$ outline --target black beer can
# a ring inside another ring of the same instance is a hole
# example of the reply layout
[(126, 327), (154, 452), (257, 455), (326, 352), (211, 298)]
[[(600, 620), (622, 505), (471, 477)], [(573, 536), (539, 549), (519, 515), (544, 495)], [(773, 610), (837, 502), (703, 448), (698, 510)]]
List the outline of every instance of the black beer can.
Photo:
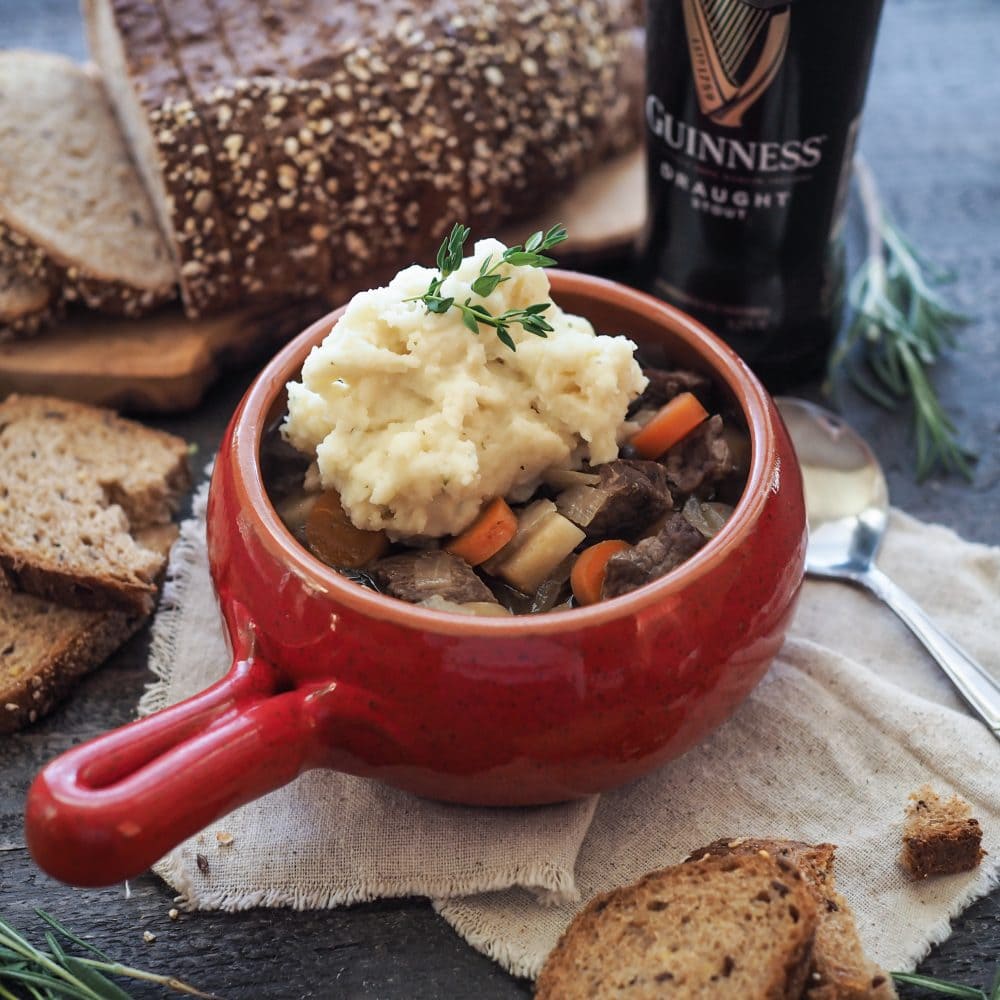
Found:
[(647, 83), (645, 99), (649, 211), (642, 242), (644, 279), (651, 291), (697, 317), (734, 347), (773, 390), (785, 387), (820, 371), (841, 320), (845, 279), (843, 215), (882, 0), (647, 0)]

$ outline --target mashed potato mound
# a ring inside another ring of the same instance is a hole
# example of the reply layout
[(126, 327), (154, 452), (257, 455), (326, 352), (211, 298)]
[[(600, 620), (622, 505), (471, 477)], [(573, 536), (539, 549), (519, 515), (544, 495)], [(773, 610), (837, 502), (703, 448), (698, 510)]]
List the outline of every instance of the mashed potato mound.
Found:
[[(477, 336), (462, 324), (459, 309), (432, 315), (420, 301), (406, 301), (424, 293), (436, 271), (413, 265), (399, 272), (388, 286), (356, 294), (342, 318), (305, 360), (300, 381), (288, 384), (288, 413), (282, 432), (297, 449), (316, 456), (322, 487), (338, 491), (347, 514), (359, 529), (387, 529), (396, 536), (441, 536), (460, 532), (475, 518), (485, 500), (498, 496), (527, 498), (546, 469), (615, 459), (628, 405), (647, 383), (633, 355), (635, 344), (624, 337), (597, 335), (587, 319), (565, 313), (554, 303), (543, 315), (555, 329), (544, 339), (523, 331), (519, 324), (509, 328), (517, 351), (503, 345), (492, 328), (481, 327)], [(444, 283), (440, 295), (485, 304), (493, 314), (550, 300), (549, 280), (543, 268), (503, 266), (509, 278), (484, 300), (470, 289), (487, 254), (497, 260), (507, 247), (495, 240), (483, 240)]]

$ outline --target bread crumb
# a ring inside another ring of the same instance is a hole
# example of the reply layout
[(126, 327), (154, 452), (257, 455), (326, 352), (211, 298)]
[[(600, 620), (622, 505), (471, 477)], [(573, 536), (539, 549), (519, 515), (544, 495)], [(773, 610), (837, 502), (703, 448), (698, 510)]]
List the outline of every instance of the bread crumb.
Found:
[(217, 831), (215, 836), (217, 841), (220, 846), (230, 846), (234, 841), (234, 836), (230, 833), (226, 831)]
[(143, 931), (143, 940), (147, 943), (152, 943), (156, 941), (156, 935), (148, 930)]
[(168, 918), (172, 921), (178, 921), (180, 914), (178, 909), (174, 907), (168, 911)]

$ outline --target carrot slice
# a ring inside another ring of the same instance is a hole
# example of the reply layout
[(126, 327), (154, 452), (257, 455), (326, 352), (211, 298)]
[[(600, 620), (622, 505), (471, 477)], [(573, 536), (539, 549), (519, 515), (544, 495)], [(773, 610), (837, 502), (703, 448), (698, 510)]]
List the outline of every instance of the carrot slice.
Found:
[(480, 565), (497, 553), (513, 538), (517, 530), (517, 517), (502, 497), (497, 497), (484, 508), (473, 523), (444, 546), (445, 550), (463, 559), (472, 566)]
[(614, 554), (630, 547), (624, 540), (611, 539), (599, 542), (581, 552), (573, 566), (570, 577), (571, 587), (575, 598), (580, 605), (587, 605), (600, 601), (608, 562)]
[(630, 443), (643, 458), (650, 459), (657, 458), (678, 442), (708, 417), (708, 413), (696, 397), (690, 391), (679, 394), (663, 406), (653, 418), (630, 439)]

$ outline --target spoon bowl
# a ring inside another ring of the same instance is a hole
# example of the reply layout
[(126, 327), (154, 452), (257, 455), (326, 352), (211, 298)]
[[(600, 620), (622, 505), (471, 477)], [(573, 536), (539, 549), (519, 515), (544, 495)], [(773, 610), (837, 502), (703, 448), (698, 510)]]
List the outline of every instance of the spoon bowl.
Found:
[(874, 561), (888, 525), (889, 496), (886, 480), (878, 459), (860, 436), (840, 417), (804, 400), (784, 397), (775, 400), (790, 434), (802, 471), (809, 532), (806, 560), (806, 574), (820, 578), (844, 580), (863, 587), (885, 602), (922, 642), (971, 707), (1000, 740), (1000, 685), (932, 621), (921, 608), (878, 568)]

